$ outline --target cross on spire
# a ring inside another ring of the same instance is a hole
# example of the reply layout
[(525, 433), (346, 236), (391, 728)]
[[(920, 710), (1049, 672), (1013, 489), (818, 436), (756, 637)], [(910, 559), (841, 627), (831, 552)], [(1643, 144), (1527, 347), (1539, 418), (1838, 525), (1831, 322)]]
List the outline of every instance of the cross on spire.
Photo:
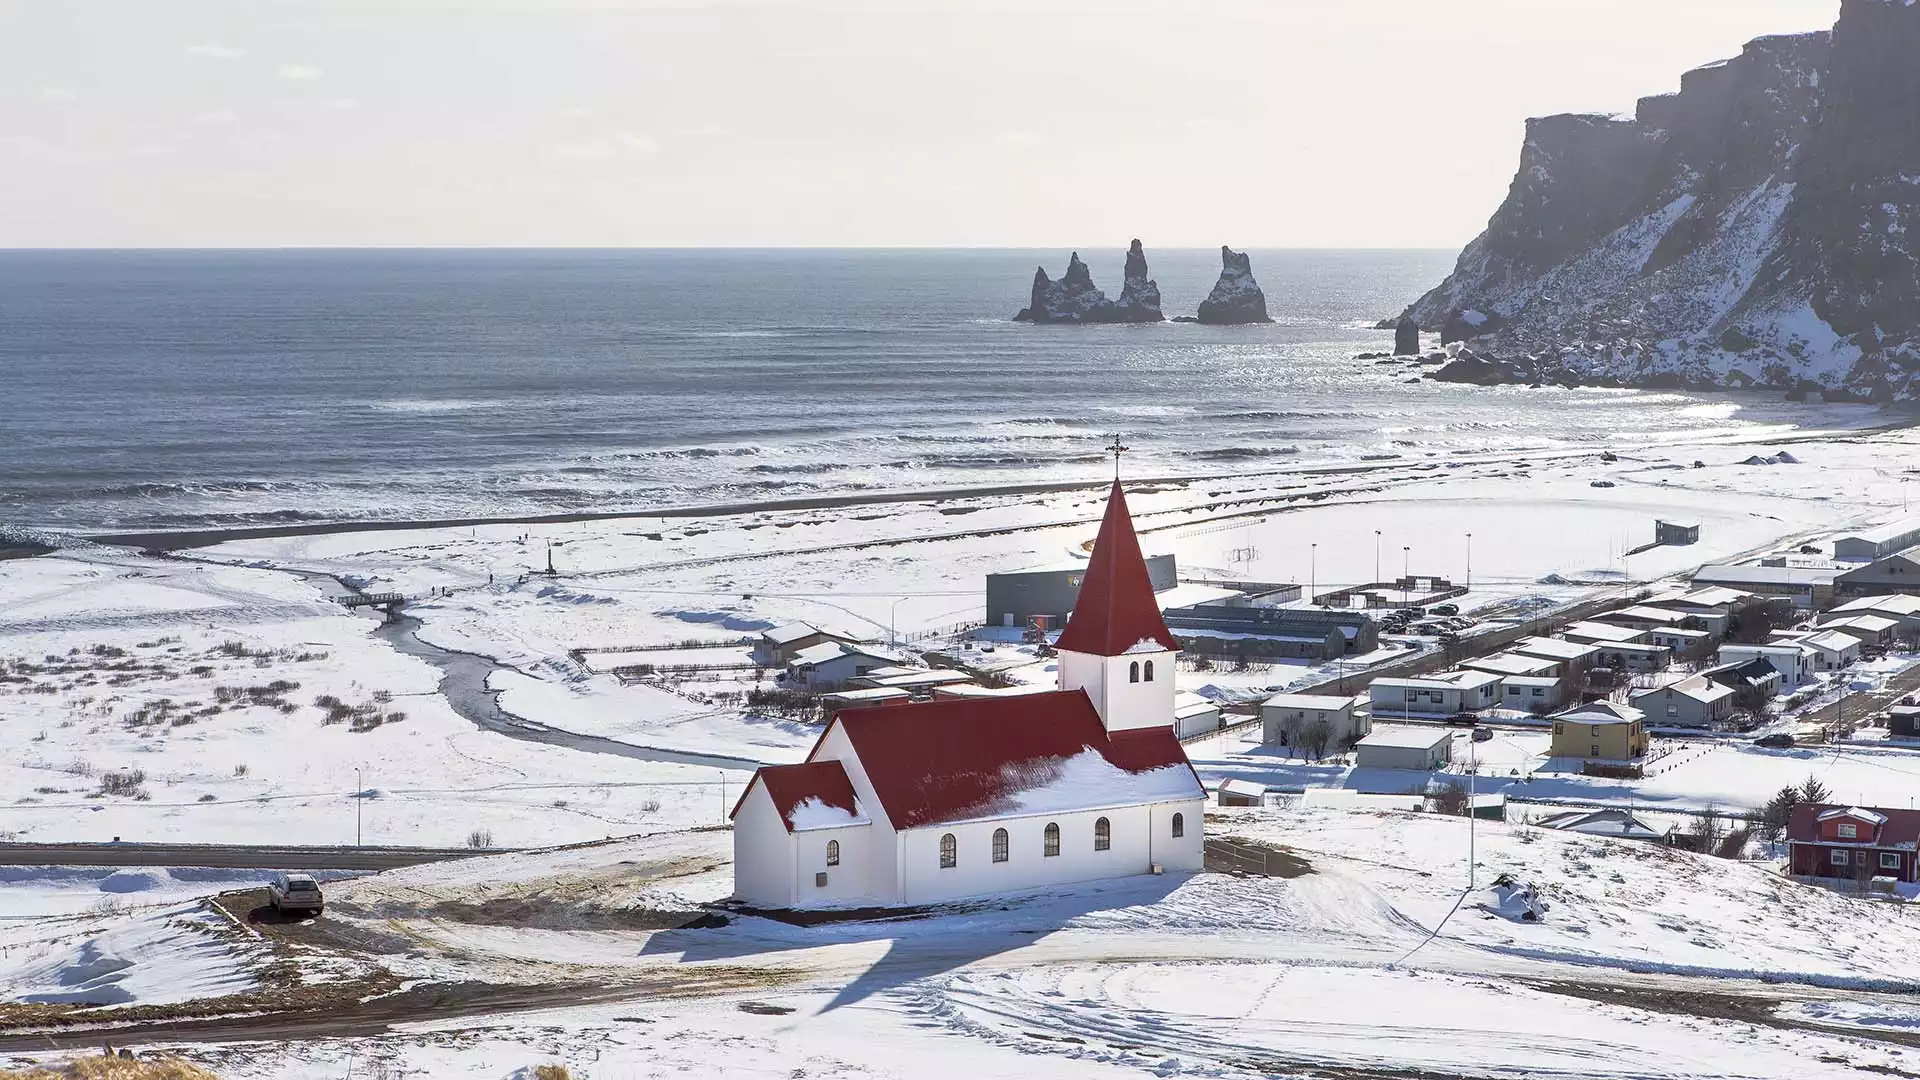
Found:
[(1117, 432), (1112, 434), (1113, 443), (1104, 449), (1114, 456), (1115, 470), (1115, 478), (1117, 482), (1120, 477), (1120, 459), (1122, 454), (1131, 448), (1123, 445), (1121, 435)]

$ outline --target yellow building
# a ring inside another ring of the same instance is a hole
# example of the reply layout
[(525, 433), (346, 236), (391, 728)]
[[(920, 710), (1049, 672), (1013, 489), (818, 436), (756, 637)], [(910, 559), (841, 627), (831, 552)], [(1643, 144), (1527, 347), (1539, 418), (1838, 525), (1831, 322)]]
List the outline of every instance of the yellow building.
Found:
[(1646, 753), (1648, 744), (1642, 711), (1627, 705), (1603, 701), (1580, 706), (1555, 715), (1553, 719), (1551, 754), (1556, 757), (1625, 761), (1637, 760)]

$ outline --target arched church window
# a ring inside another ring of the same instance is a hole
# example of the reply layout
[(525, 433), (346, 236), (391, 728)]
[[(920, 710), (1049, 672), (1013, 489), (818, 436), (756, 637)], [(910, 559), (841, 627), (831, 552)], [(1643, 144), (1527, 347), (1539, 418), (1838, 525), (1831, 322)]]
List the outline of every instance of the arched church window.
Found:
[(940, 856), (940, 865), (942, 869), (957, 867), (957, 839), (953, 833), (943, 834), (939, 842)]
[(1129, 664), (1129, 683), (1140, 683), (1141, 670), (1140, 663), (1136, 661)]
[(1144, 662), (1144, 682), (1153, 682), (1154, 678), (1154, 668), (1153, 661), (1149, 660)]
[(1060, 855), (1060, 830), (1057, 823), (1047, 823), (1043, 833), (1043, 857), (1054, 857)]
[(825, 861), (827, 866), (838, 866), (840, 862), (840, 846), (838, 840), (829, 840), (826, 846), (826, 852)]
[(1094, 850), (1099, 851), (1111, 850), (1111, 825), (1109, 819), (1104, 816), (1096, 820), (1094, 827)]
[(1176, 813), (1172, 816), (1171, 823), (1171, 836), (1174, 838), (1182, 838), (1184, 835), (1184, 816), (1180, 813)]
[(1009, 832), (1004, 828), (997, 828), (992, 836), (992, 862), (1001, 863), (1009, 861)]

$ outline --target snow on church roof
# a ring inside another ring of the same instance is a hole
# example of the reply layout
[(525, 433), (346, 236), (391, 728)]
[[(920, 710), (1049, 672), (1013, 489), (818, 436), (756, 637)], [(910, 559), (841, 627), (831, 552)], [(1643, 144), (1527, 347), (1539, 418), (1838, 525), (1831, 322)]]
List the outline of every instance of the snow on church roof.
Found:
[(894, 829), (905, 829), (976, 819), (1204, 798), (1205, 793), (1170, 725), (1109, 735), (1084, 691), (1072, 690), (990, 699), (946, 698), (924, 703), (843, 710), (830, 722), (843, 730)]
[(1121, 484), (1117, 479), (1112, 487), (1106, 509), (1072, 613), (1055, 644), (1056, 649), (1100, 656), (1120, 656), (1152, 642), (1154, 651), (1179, 651), (1180, 646), (1165, 624), (1130, 517)]
[[(867, 823), (868, 819), (861, 812), (851, 782), (839, 760), (761, 767), (756, 778), (766, 789), (789, 832)], [(736, 815), (752, 789), (751, 783), (732, 812)]]

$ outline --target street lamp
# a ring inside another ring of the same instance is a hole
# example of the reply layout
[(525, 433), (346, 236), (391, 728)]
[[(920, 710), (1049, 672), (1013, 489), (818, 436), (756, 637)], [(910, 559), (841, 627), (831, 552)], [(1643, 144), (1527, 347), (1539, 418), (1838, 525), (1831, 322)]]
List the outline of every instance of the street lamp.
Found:
[(356, 767), (356, 789), (354, 794), (356, 815), (356, 847), (362, 847), (362, 810), (364, 803), (364, 788), (361, 777), (362, 773), (361, 768)]
[(1465, 586), (1471, 592), (1471, 547), (1472, 533), (1468, 531), (1465, 535), (1466, 539), (1466, 577)]
[(1376, 538), (1376, 552), (1374, 582), (1378, 584), (1381, 580), (1380, 561), (1381, 530), (1374, 530)]
[(910, 598), (904, 596), (895, 600), (890, 607), (889, 620), (889, 645), (896, 648), (898, 644), (897, 634), (895, 630), (896, 623), (895, 618), (899, 604)]
[(1410, 545), (1403, 546), (1403, 578), (1410, 578)]
[(1310, 605), (1315, 601), (1317, 592), (1317, 543), (1312, 543), (1310, 547), (1310, 582), (1308, 600)]

